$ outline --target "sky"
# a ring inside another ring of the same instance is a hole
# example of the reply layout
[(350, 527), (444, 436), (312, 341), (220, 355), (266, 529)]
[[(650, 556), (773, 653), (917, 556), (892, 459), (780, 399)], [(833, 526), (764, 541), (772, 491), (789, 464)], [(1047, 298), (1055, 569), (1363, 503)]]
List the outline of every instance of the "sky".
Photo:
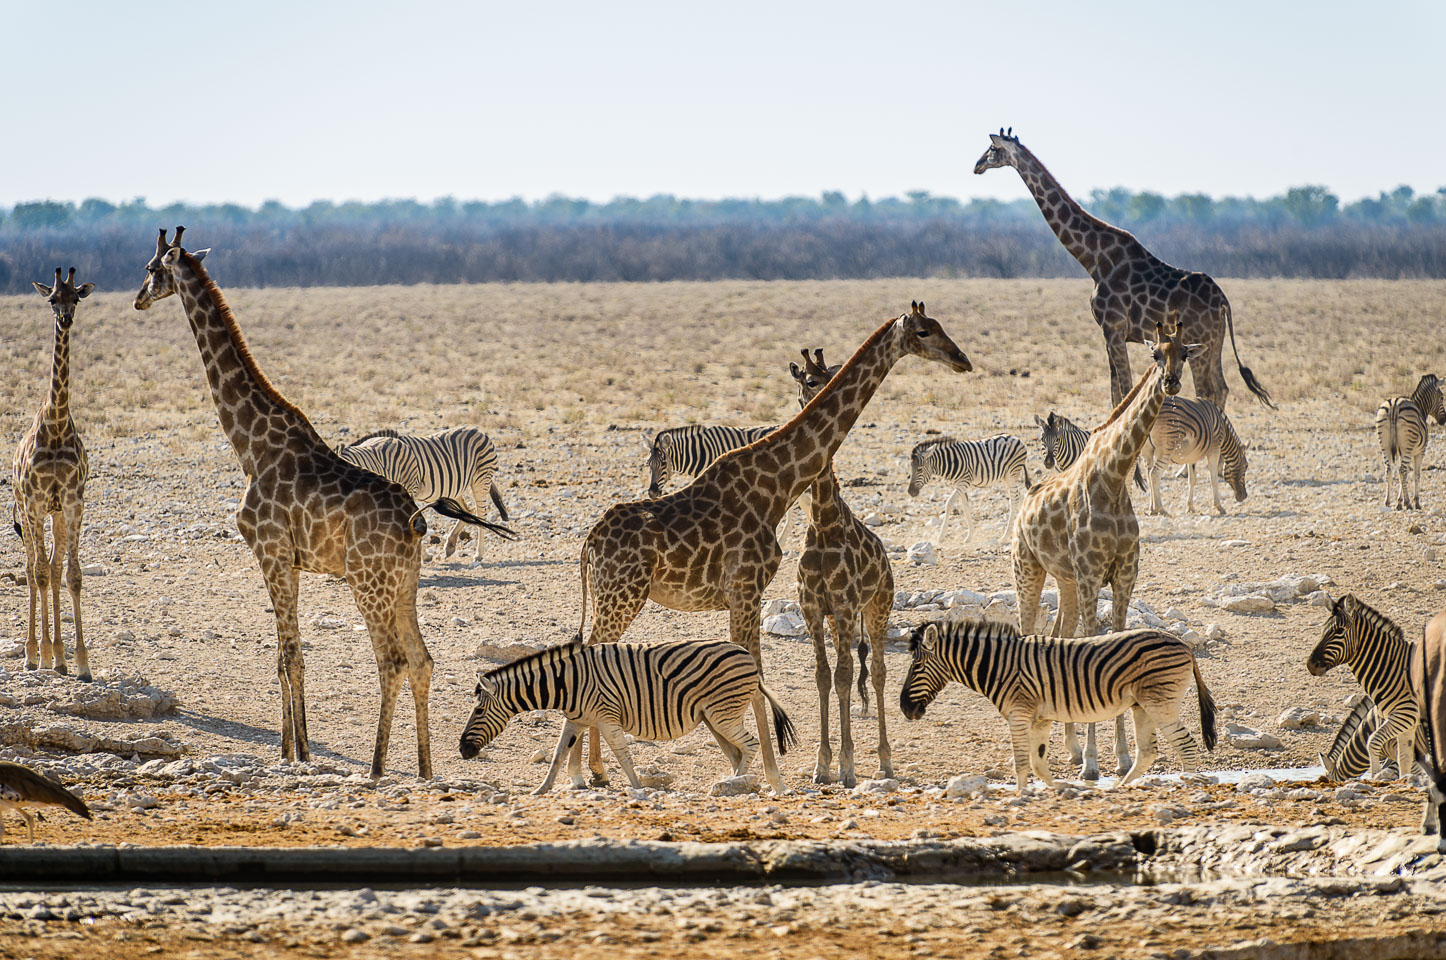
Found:
[(1008, 125), (1077, 197), (1099, 188), (1268, 196), (1305, 183), (1324, 185), (1348, 201), (1406, 184), (1425, 192), (1446, 186), (1445, 3), (1423, 2), (1011, 2), (640, 2), (282, 2), (129, 4), (0, 0), (7, 41), (0, 62), (0, 108), (11, 120), (0, 185), (0, 206), (36, 199), (244, 203), (393, 198), (538, 199), (555, 193), (594, 200), (668, 193), (691, 198), (812, 196), (829, 189), (878, 198), (922, 189), (938, 195), (1013, 199), (1027, 194), (1009, 170), (971, 173), (991, 131)]

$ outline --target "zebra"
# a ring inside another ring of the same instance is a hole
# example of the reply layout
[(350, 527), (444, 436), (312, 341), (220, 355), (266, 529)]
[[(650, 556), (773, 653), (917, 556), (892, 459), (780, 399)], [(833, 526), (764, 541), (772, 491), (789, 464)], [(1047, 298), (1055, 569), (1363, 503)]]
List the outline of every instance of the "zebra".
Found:
[(1092, 431), (1080, 428), (1067, 418), (1051, 411), (1047, 420), (1034, 415), (1035, 423), (1040, 426), (1045, 468), (1059, 471), (1067, 470), (1080, 456)]
[(1438, 835), (1438, 853), (1446, 853), (1446, 612), (1436, 614), (1426, 625), (1416, 656), (1412, 657), (1410, 672), (1411, 685), (1418, 699), (1424, 736), (1416, 741), (1416, 761), (1428, 778), (1428, 798), (1423, 814), (1422, 833)]
[[(1330, 780), (1344, 780), (1360, 777), (1369, 771), (1368, 740), (1381, 723), (1380, 713), (1369, 696), (1362, 695), (1343, 721), (1328, 751), (1318, 757), (1326, 775)], [(1383, 760), (1380, 773), (1384, 779), (1397, 779), (1397, 757), (1389, 756)], [(1415, 750), (1421, 754), (1429, 748), (1424, 724), (1418, 726), (1415, 742)]]
[[(954, 501), (962, 495), (967, 523), (966, 544), (973, 536), (972, 512), (967, 489), (982, 488), (1003, 482), (1022, 481), (1026, 493), (1032, 486), (1026, 466), (1026, 450), (1022, 440), (1006, 434), (1000, 434), (976, 441), (963, 441), (946, 436), (929, 439), (916, 445), (911, 452), (908, 494), (916, 498), (928, 482), (936, 477), (953, 485), (953, 491), (946, 501), (939, 533), (941, 542)], [(1011, 486), (1009, 519), (1005, 528), (1006, 532), (1012, 527), (1019, 503)]]
[[(675, 475), (695, 477), (725, 453), (748, 445), (777, 430), (777, 425), (763, 425), (747, 427), (688, 425), (659, 430), (652, 438), (642, 433), (639, 438), (648, 452), (647, 465), (651, 475), (646, 497), (657, 498), (663, 495), (664, 488)], [(809, 494), (805, 490), (797, 502), (806, 519)], [(781, 539), (789, 527), (790, 510), (775, 533)]]
[(1338, 665), (1347, 664), (1361, 686), (1379, 711), (1383, 721), (1368, 737), (1369, 773), (1374, 779), (1380, 773), (1381, 763), (1395, 741), (1399, 772), (1408, 770), (1420, 714), (1409, 676), (1412, 645), (1399, 627), (1388, 618), (1348, 593), (1332, 603), (1320, 640), (1307, 659), (1306, 666), (1311, 676), (1321, 676)]
[(1172, 745), (1187, 770), (1195, 770), (1202, 758), (1198, 745), (1178, 719), (1191, 673), (1195, 682), (1205, 748), (1213, 751), (1217, 741), (1215, 705), (1188, 642), (1163, 631), (1140, 629), (1086, 638), (1023, 637), (1012, 624), (975, 620), (924, 623), (911, 633), (909, 643), (912, 660), (901, 690), (899, 707), (908, 720), (918, 720), (941, 690), (953, 679), (986, 696), (1009, 723), (1018, 791), (1023, 794), (1031, 770), (1048, 785), (1054, 786), (1044, 757), (1050, 728), (1054, 721), (1095, 722), (1111, 719), (1132, 707), (1138, 746), (1135, 761), (1120, 781), (1121, 787), (1143, 774), (1156, 759), (1155, 732), (1158, 727)]
[[(500, 734), (512, 717), (524, 711), (558, 709), (566, 719), (545, 780), (533, 793), (538, 796), (551, 790), (564, 755), (569, 754), (569, 775), (575, 787), (585, 787), (579, 755), (570, 749), (589, 725), (599, 727), (634, 789), (642, 785), (633, 767), (624, 734), (647, 740), (673, 740), (689, 734), (701, 722), (712, 731), (736, 776), (742, 776), (759, 744), (743, 722), (750, 702), (758, 712), (768, 700), (781, 755), (796, 741), (796, 730), (772, 693), (763, 685), (758, 667), (746, 649), (726, 640), (586, 645), (576, 639), (523, 657), (480, 676), (476, 691), (478, 702), (466, 724), (459, 743), (462, 758), (471, 759)], [(769, 783), (781, 784), (775, 762), (764, 764)]]
[[(496, 452), (487, 434), (474, 427), (455, 427), (428, 437), (408, 436), (387, 428), (367, 435), (352, 444), (338, 446), (337, 453), (348, 462), (399, 484), (418, 502), (430, 504), (439, 500), (465, 501), (465, 494), (469, 489), (480, 511), (483, 503), (483, 492), (487, 490), (503, 521), (508, 521), (509, 515), (493, 477), (497, 466)], [(492, 531), (505, 539), (514, 540), (518, 537), (510, 528), (475, 518), (467, 521)], [(445, 558), (453, 555), (462, 526), (460, 519), (445, 541)], [(474, 564), (480, 562), (483, 548), (481, 536), (475, 536)]]
[(1165, 515), (1160, 496), (1160, 472), (1166, 463), (1186, 465), (1189, 477), (1188, 512), (1194, 513), (1193, 498), (1196, 482), (1197, 464), (1203, 461), (1209, 474), (1215, 510), (1220, 516), (1225, 513), (1218, 490), (1218, 482), (1223, 477), (1234, 493), (1237, 502), (1243, 502), (1247, 496), (1245, 479), (1247, 467), (1245, 449), (1227, 416), (1210, 400), (1178, 396), (1166, 398), (1141, 454), (1152, 500), (1151, 513)]
[[(1443, 398), (1440, 378), (1433, 374), (1425, 374), (1420, 380), (1411, 397), (1391, 397), (1382, 403), (1376, 412), (1375, 425), (1385, 461), (1385, 505), (1391, 506), (1392, 474), (1399, 475), (1399, 494), (1394, 509), (1420, 509), (1419, 491), (1422, 462), (1430, 436), (1425, 417), (1434, 416), (1438, 424), (1446, 424), (1446, 403)], [(1407, 481), (1408, 467), (1414, 470), (1414, 497), (1407, 496)]]

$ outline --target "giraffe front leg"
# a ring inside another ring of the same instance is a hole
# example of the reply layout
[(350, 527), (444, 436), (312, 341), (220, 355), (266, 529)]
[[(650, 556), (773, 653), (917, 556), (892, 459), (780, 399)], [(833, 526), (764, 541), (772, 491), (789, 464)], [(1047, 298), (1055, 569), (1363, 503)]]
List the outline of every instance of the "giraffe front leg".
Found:
[(813, 779), (815, 783), (824, 784), (832, 781), (832, 752), (830, 740), (829, 705), (830, 672), (824, 631), (825, 619), (817, 600), (810, 594), (800, 597), (803, 616), (813, 644), (815, 656), (815, 678), (818, 695), (820, 720), (819, 727), (819, 742)]
[(839, 772), (840, 780), (844, 786), (851, 789), (856, 783), (850, 704), (853, 682), (853, 639), (857, 622), (856, 614), (850, 610), (841, 610), (834, 613), (836, 661), (834, 677), (834, 686), (837, 697), (840, 720), (840, 757)]
[(26, 659), (25, 669), (36, 670), (40, 665), (40, 651), (44, 633), (37, 639), (37, 603), (41, 618), (47, 621), (44, 629), (48, 631), (48, 616), (45, 611), (45, 602), (43, 544), (44, 531), (43, 518), (38, 523), (32, 515), (23, 512), (21, 521), (22, 529), (21, 536), (26, 552), (26, 572), (29, 600), (29, 610), (27, 624)]
[(92, 681), (92, 673), (88, 659), (88, 653), (84, 640), (81, 606), (82, 573), (78, 555), (80, 532), (83, 514), (83, 504), (77, 500), (74, 504), (66, 523), (66, 553), (67, 557), (66, 570), (67, 583), (72, 602), (75, 637), (75, 655), (78, 679), (87, 682)]
[[(278, 644), (278, 673), (282, 702), (281, 751), (285, 760), (309, 760), (309, 746), (306, 733), (304, 697), (304, 664), (300, 645), (297, 603), (299, 572), (286, 561), (267, 557), (261, 561), (263, 578), (266, 582), (275, 615)], [(375, 651), (378, 638), (373, 635), (372, 640)]]
[[(730, 639), (749, 651), (758, 667), (760, 685), (764, 682), (761, 654), (760, 591), (738, 589), (730, 597)], [(768, 722), (770, 714), (760, 690), (754, 694), (753, 703), (765, 773), (775, 793), (782, 794), (787, 792), (778, 767)]]
[[(50, 555), (50, 568), (51, 608), (53, 612), (51, 623), (52, 629), (48, 655), (52, 666), (60, 675), (67, 675), (68, 671), (63, 636), (61, 594), (64, 554), (67, 537), (65, 517), (61, 511), (53, 514), (52, 527), (53, 548)], [(47, 656), (43, 650), (42, 661)]]

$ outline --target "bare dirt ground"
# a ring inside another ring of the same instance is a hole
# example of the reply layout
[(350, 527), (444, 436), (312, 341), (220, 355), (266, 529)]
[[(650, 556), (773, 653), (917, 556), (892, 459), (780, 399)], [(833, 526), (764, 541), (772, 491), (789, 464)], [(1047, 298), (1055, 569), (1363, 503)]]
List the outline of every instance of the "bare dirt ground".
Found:
[[(1002, 490), (975, 497), (975, 539), (953, 520), (934, 567), (907, 564), (901, 548), (931, 538), (946, 489), (906, 496), (907, 450), (932, 431), (975, 438), (1006, 430), (1027, 440), (1031, 476), (1043, 473), (1033, 416), (1054, 409), (1090, 426), (1108, 414), (1107, 364), (1082, 281), (893, 280), (865, 282), (479, 286), (226, 291), (262, 367), (329, 439), (342, 440), (387, 425), (421, 433), (466, 423), (487, 428), (500, 452), (499, 482), (521, 541), (489, 541), (480, 567), (435, 559), (424, 568), (419, 601), (424, 634), (437, 665), (431, 695), (433, 758), (442, 781), (486, 781), (510, 799), (437, 824), (459, 801), (408, 786), (417, 763), (407, 694), (400, 703), (387, 767), (401, 790), (338, 787), (348, 803), (327, 811), (324, 792), (171, 790), (128, 769), (86, 773), (80, 789), (111, 801), (93, 828), (53, 815), (39, 830), (44, 842), (235, 843), (521, 842), (582, 835), (709, 838), (950, 835), (1026, 826), (1081, 833), (1157, 822), (1154, 807), (1178, 802), (1186, 822), (1239, 819), (1288, 824), (1330, 821), (1401, 827), (1416, 823), (1418, 791), (1377, 791), (1370, 802), (1285, 801), (1196, 785), (1005, 804), (1008, 793), (952, 805), (922, 792), (960, 773), (1006, 772), (1010, 760), (1005, 725), (982, 698), (951, 687), (919, 722), (905, 723), (895, 705), (908, 654), (890, 647), (887, 717), (901, 793), (879, 797), (810, 790), (819, 714), (808, 639), (764, 636), (765, 672), (799, 728), (802, 744), (782, 761), (792, 797), (702, 800), (724, 765), (705, 730), (676, 743), (634, 744), (635, 763), (672, 776), (673, 789), (631, 799), (614, 764), (611, 793), (518, 800), (545, 772), (530, 759), (556, 739), (556, 716), (521, 717), (476, 761), (462, 762), (454, 746), (471, 706), (474, 678), (500, 646), (561, 642), (576, 630), (579, 614), (577, 557), (583, 535), (604, 509), (647, 486), (639, 431), (691, 422), (779, 423), (798, 409), (786, 366), (807, 345), (842, 361), (876, 326), (920, 297), (975, 363), (969, 376), (907, 358), (892, 373), (840, 451), (837, 468), (856, 513), (880, 513), (900, 592), (913, 604), (894, 613), (895, 627), (934, 617), (926, 590), (1012, 591)], [(1180, 629), (1224, 632), (1202, 648), (1202, 670), (1226, 721), (1279, 737), (1281, 747), (1249, 750), (1224, 737), (1210, 764), (1220, 770), (1308, 765), (1328, 743), (1356, 685), (1345, 670), (1314, 679), (1303, 669), (1324, 613), (1304, 595), (1252, 616), (1220, 610), (1222, 590), (1294, 576), (1324, 577), (1395, 618), (1411, 636), (1446, 600), (1446, 499), (1437, 444), (1428, 450), (1420, 514), (1385, 510), (1372, 412), (1385, 395), (1409, 394), (1420, 374), (1445, 368), (1438, 323), (1445, 283), (1229, 281), (1241, 354), (1281, 404), (1277, 413), (1252, 402), (1226, 352), (1231, 417), (1249, 446), (1249, 499), (1221, 516), (1184, 516), (1185, 480), (1166, 480), (1167, 517), (1142, 516), (1141, 578), (1134, 596)], [(56, 709), (55, 677), (34, 688), (19, 680), (26, 597), (20, 540), (0, 538), (0, 668), (13, 672), (0, 689), (0, 735), (23, 759), (43, 727), (81, 736), (165, 740), (164, 757), (251, 754), (268, 765), (277, 758), (279, 709), (274, 626), (259, 573), (231, 518), (244, 481), (219, 427), (179, 302), (136, 314), (123, 290), (95, 295), (80, 306), (74, 333), (74, 411), (92, 466), (82, 547), (85, 623), (97, 676), (135, 676), (176, 696), (177, 709), (137, 720)], [(367, 771), (378, 703), (374, 659), (345, 583), (308, 575), (301, 598), (310, 731), (317, 760), (346, 777)], [(53, 326), (41, 297), (0, 297), (0, 439), (16, 442), (45, 394)], [(680, 614), (650, 604), (629, 631), (629, 640), (726, 636), (726, 614)], [(794, 599), (798, 514), (783, 540), (787, 557), (767, 597)], [(875, 719), (854, 717), (860, 778), (874, 774)], [(1317, 713), (1318, 724), (1280, 730), (1275, 718), (1292, 706)], [(144, 787), (158, 804), (134, 808), (126, 798)], [(225, 251), (207, 261), (225, 289)], [(1057, 739), (1050, 759), (1060, 776), (1069, 766)], [(1179, 769), (1165, 752), (1154, 771)]]

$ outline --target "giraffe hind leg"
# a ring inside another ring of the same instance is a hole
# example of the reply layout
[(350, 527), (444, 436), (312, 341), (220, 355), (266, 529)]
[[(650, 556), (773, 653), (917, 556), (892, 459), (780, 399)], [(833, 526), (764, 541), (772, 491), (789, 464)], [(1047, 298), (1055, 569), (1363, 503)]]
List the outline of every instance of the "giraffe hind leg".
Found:
[(81, 608), (81, 594), (82, 576), (79, 558), (79, 539), (84, 505), (77, 499), (73, 504), (70, 511), (71, 515), (66, 524), (66, 553), (67, 557), (66, 570), (67, 583), (72, 603), (75, 638), (75, 656), (78, 679), (88, 682), (93, 679), (84, 638)]
[(52, 630), (49, 635), (49, 663), (61, 675), (68, 675), (62, 631), (61, 585), (66, 534), (66, 526), (64, 516), (60, 511), (52, 515), (52, 530), (53, 548), (49, 558), (50, 572), (49, 578), (53, 611)]

